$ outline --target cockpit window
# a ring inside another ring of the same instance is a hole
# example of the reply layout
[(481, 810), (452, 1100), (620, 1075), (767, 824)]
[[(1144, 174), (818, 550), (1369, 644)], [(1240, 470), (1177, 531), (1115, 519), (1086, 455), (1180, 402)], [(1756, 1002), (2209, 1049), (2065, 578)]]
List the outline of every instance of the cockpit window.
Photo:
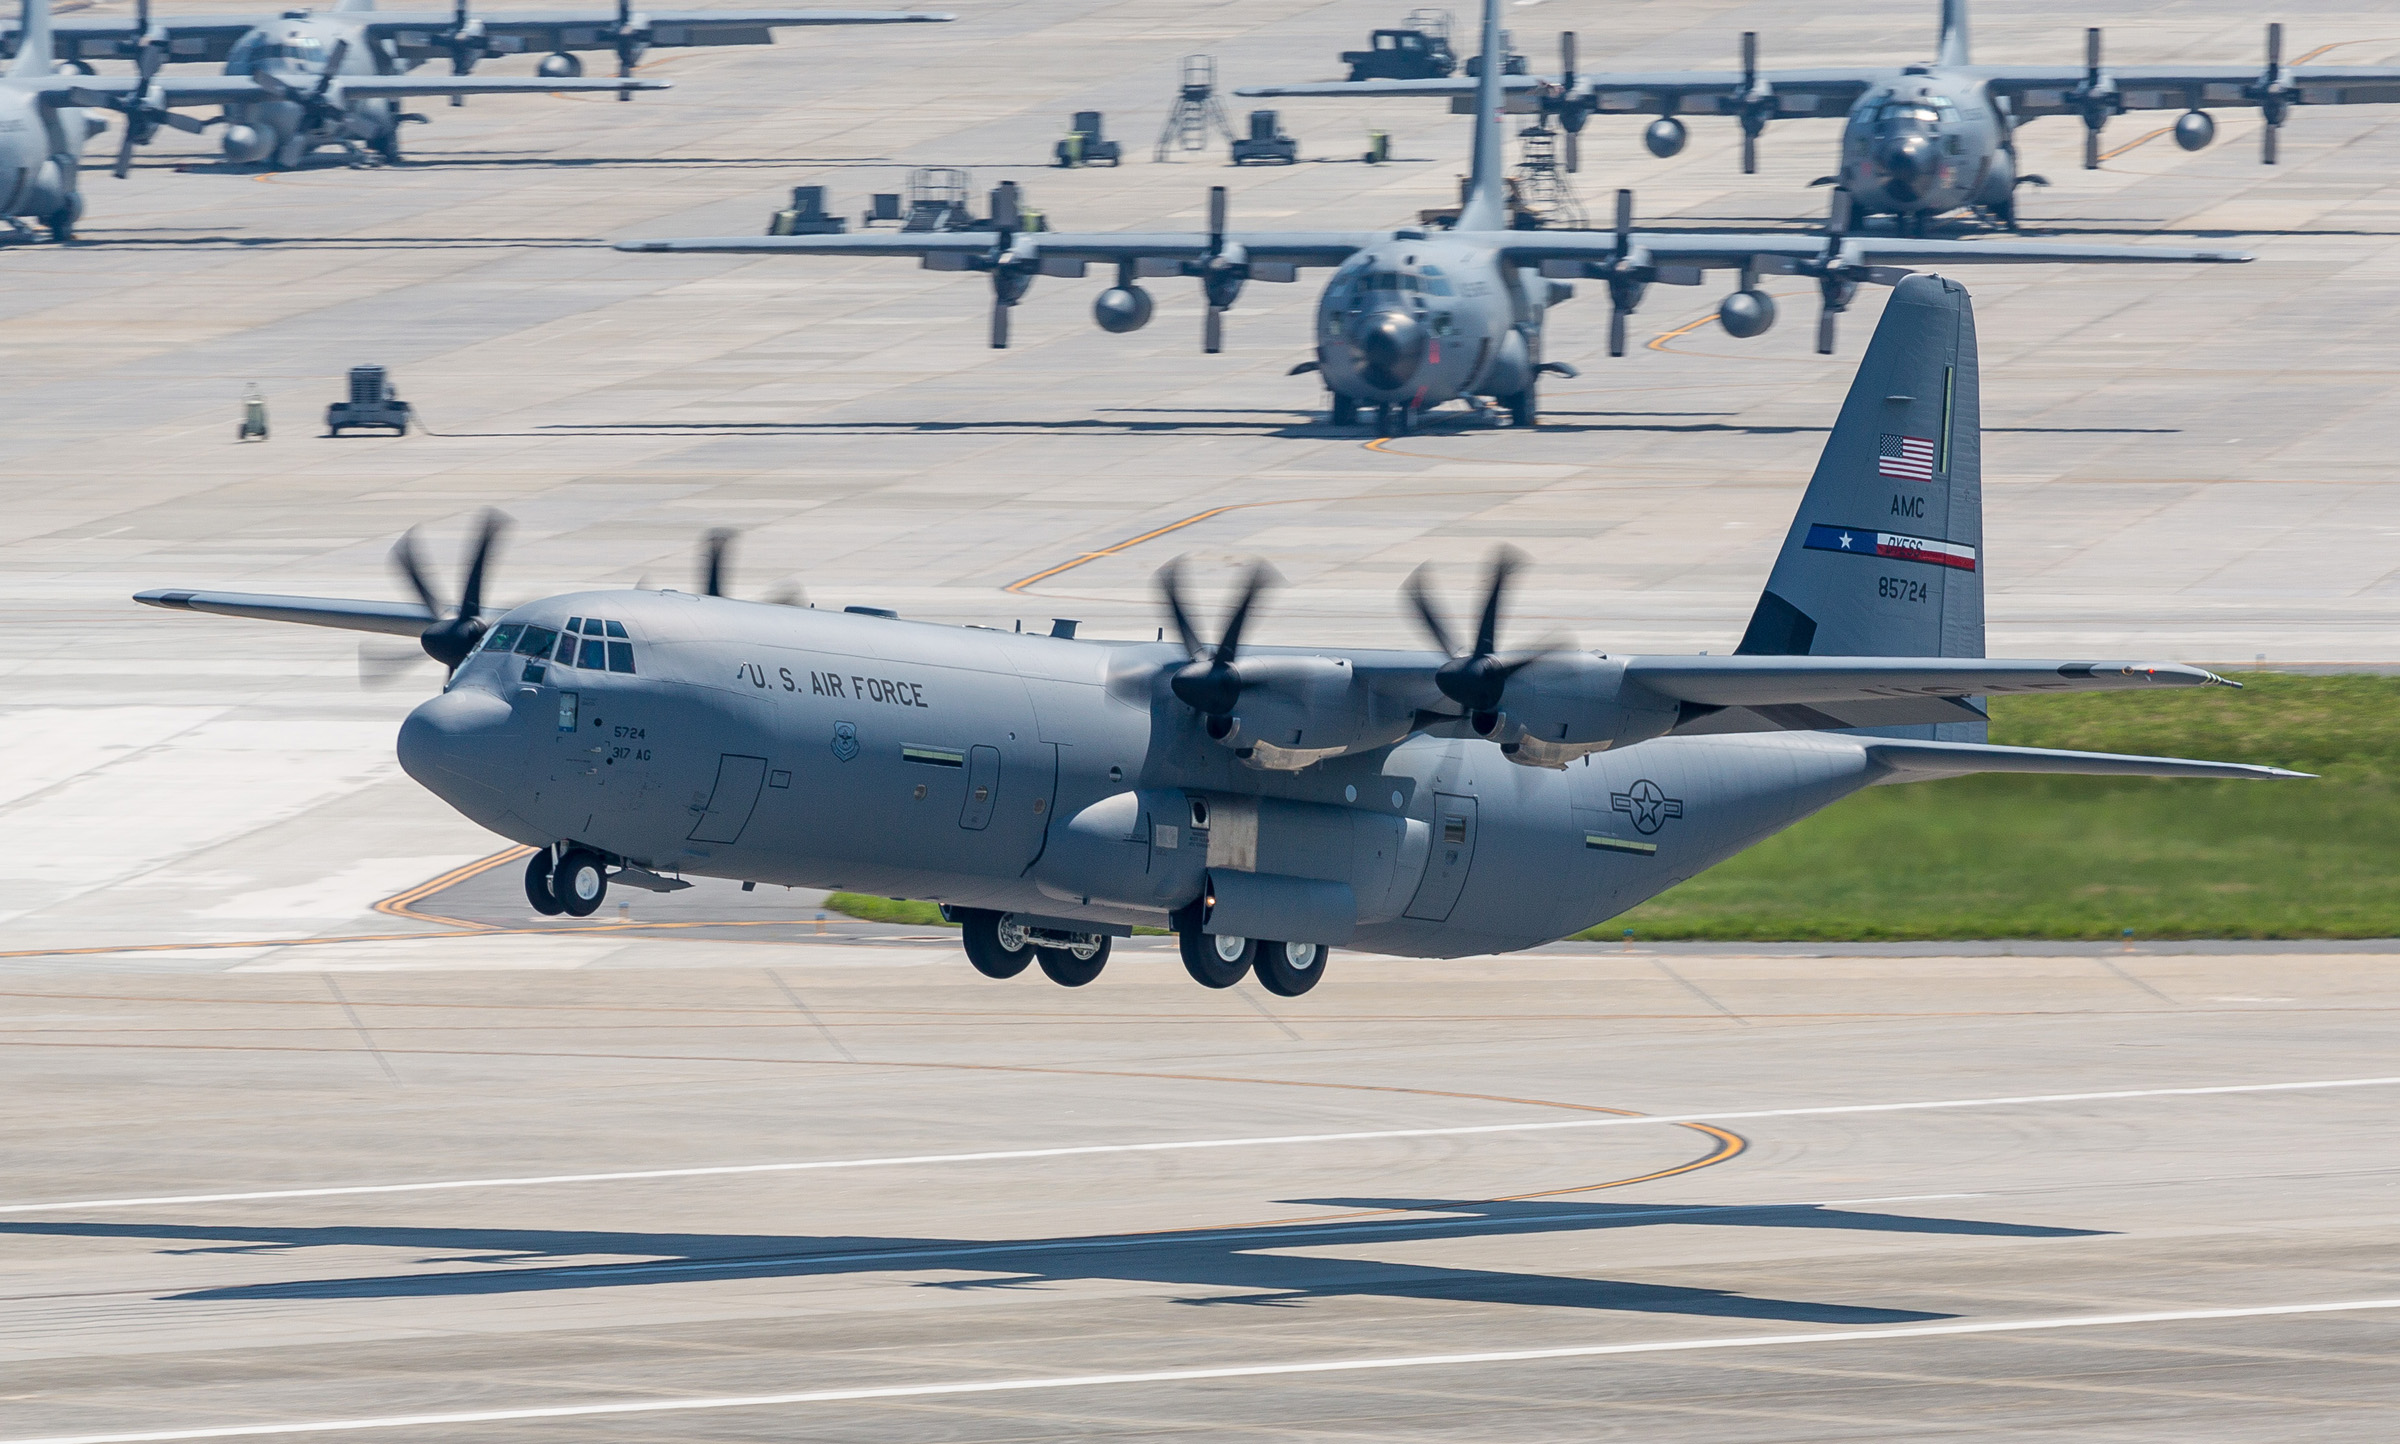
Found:
[(584, 668), (606, 670), (606, 654), (604, 641), (586, 636), (580, 643), (580, 654), (576, 664)]
[(528, 625), (524, 629), (516, 644), (515, 651), (519, 654), (538, 660), (548, 656), (559, 634), (546, 628)]
[(612, 641), (607, 642), (608, 668), (611, 672), (629, 674), (635, 673), (632, 647), (629, 641)]
[(486, 635), (482, 650), (495, 654), (505, 654), (511, 651), (522, 628), (522, 624), (505, 623), (494, 628)]
[(613, 620), (605, 621), (606, 636), (613, 638), (623, 639), (628, 637), (628, 633), (622, 623)]

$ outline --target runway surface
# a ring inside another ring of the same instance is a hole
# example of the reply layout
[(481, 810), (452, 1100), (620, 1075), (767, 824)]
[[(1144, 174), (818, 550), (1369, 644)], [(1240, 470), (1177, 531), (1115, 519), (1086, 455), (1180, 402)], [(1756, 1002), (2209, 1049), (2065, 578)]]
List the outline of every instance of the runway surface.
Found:
[[(658, 54), (643, 69), (678, 86), (627, 105), (555, 97), (428, 106), (403, 169), (245, 174), (170, 132), (123, 181), (87, 173), (87, 245), (2, 247), (0, 650), (0, 1089), (0, 1444), (310, 1426), (415, 1439), (1332, 1439), (2389, 1438), (2395, 1391), (2389, 955), (2379, 949), (1567, 949), (1427, 966), (1345, 955), (1306, 1000), (1193, 988), (1159, 940), (1132, 939), (1091, 989), (975, 978), (946, 936), (819, 916), (816, 896), (703, 888), (562, 927), (524, 911), (499, 846), (398, 774), (393, 730), (436, 681), (336, 633), (149, 612), (126, 598), (156, 585), (398, 597), (384, 554), (413, 525), (442, 571), (486, 505), (515, 519), (493, 585), (504, 601), (592, 583), (691, 585), (700, 534), (737, 525), (735, 589), (1001, 626), (1074, 616), (1089, 636), (1152, 636), (1154, 569), (1187, 552), (1204, 590), (1261, 554), (1290, 580), (1253, 622), (1262, 641), (1413, 642), (1395, 588), (1429, 558), (1455, 590), (1496, 542), (1531, 553), (1511, 636), (1563, 631), (1610, 649), (1725, 649), (1737, 638), (1884, 295), (1864, 292), (1830, 361), (1810, 354), (1810, 299), (1746, 344), (1704, 324), (1719, 289), (1654, 288), (1618, 362), (1592, 289), (1556, 314), (1550, 353), (1579, 367), (1533, 433), (1454, 425), (1386, 444), (1326, 428), (1303, 360), (1315, 284), (1250, 286), (1207, 357), (1193, 287), (1160, 281), (1152, 326), (1111, 338), (1087, 320), (1094, 282), (1037, 281), (1005, 353), (985, 347), (987, 283), (893, 264), (622, 256), (613, 238), (759, 231), (792, 185), (823, 184), (849, 215), (920, 165), (964, 165), (1075, 228), (1190, 228), (1220, 183), (1241, 225), (1392, 225), (1453, 195), (1466, 131), (1437, 105), (1283, 104), (1309, 163), (1282, 170), (1147, 160), (1182, 54), (1213, 52), (1228, 85), (1319, 76), (1397, 9), (1036, 2), (964, 6), (954, 26), (810, 33), (772, 48)], [(2081, 171), (2072, 121), (2023, 132), (2034, 237), (2232, 241), (2261, 255), (2246, 268), (1981, 271), (1992, 651), (2343, 667), (2400, 662), (2389, 415), (2400, 299), (2400, 110), (2301, 110), (2269, 170), (2243, 114), (2196, 156), (2121, 118), (2104, 170)], [(1572, 27), (1588, 65), (1715, 66), (1755, 27), (1774, 65), (1922, 55), (1935, 8), (1553, 3), (1510, 10), (1537, 68)], [(1747, 179), (1727, 121), (1666, 162), (1605, 120), (1585, 132), (1585, 200), (1633, 185), (1645, 223), (1810, 229), (1834, 124), (1779, 123)], [(2072, 63), (2092, 22), (2117, 58), (2253, 62), (2263, 14), (2225, 1), (2105, 13), (2036, 0), (1975, 15), (1978, 56)], [(386, 364), (427, 430), (400, 440), (315, 437), (348, 366)], [(2376, 64), (2400, 55), (2388, 15), (2351, 5), (2292, 18), (2290, 53)], [(1046, 169), (1070, 112), (1093, 107), (1129, 149), (1121, 170)], [(246, 384), (268, 395), (274, 439), (233, 441)], [(1394, 132), (1393, 166), (1356, 164), (1370, 124)]]

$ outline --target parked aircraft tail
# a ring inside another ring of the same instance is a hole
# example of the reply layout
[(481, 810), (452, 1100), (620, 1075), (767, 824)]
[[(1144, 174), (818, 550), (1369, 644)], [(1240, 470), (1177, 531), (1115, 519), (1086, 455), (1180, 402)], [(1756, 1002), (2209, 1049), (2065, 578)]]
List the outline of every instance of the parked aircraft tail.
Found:
[[(1890, 297), (1737, 652), (1750, 655), (1977, 657), (1985, 656), (1979, 397), (1975, 332), (1969, 293), (1956, 280), (1921, 275), (1904, 278)], [(1976, 742), (1981, 724), (1945, 724), (1930, 736)]]
[(1506, 56), (1502, 36), (1499, 0), (1484, 0), (1470, 181), (1456, 228), (1461, 231), (1493, 231), (1507, 229), (1505, 134), (1504, 124)]
[(8, 73), (11, 78), (37, 78), (52, 75), (54, 67), (50, 0), (23, 0), (18, 48)]
[(1941, 0), (1939, 41), (1936, 62), (1946, 66), (1963, 66), (1971, 64), (1969, 26), (1966, 0)]

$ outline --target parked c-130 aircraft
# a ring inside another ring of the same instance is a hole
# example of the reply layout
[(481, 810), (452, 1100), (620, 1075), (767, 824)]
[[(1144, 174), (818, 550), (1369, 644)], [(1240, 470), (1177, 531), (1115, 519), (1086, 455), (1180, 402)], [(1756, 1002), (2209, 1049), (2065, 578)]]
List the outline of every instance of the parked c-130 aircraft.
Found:
[[(390, 104), (395, 97), (447, 95), (458, 105), (469, 95), (614, 90), (620, 99), (664, 84), (626, 80), (649, 49), (672, 47), (770, 44), (776, 29), (802, 26), (945, 22), (956, 18), (946, 13), (902, 11), (777, 10), (634, 11), (630, 0), (619, 0), (614, 11), (512, 11), (473, 15), (464, 0), (449, 14), (377, 12), (373, 0), (342, 0), (326, 14), (289, 8), (276, 17), (244, 16), (153, 18), (142, 0), (133, 22), (72, 22), (53, 26), (52, 43), (60, 60), (89, 74), (93, 58), (126, 58), (142, 63), (145, 76), (160, 63), (223, 62), (226, 77), (268, 77), (269, 95), (235, 81), (227, 95), (221, 147), (227, 160), (295, 168), (318, 147), (337, 146), (395, 163), (400, 159), (399, 125), (412, 118)], [(473, 78), (471, 73), (482, 59), (548, 51), (533, 77)], [(614, 51), (618, 81), (586, 81), (577, 51)], [(452, 62), (448, 79), (412, 73), (421, 62), (443, 55)], [(178, 79), (169, 86), (190, 87), (206, 83)]]
[[(1553, 118), (1567, 133), (1568, 168), (1578, 169), (1577, 135), (1594, 115), (1654, 115), (1643, 141), (1661, 159), (1679, 153), (1688, 137), (1682, 114), (1735, 117), (1742, 130), (1743, 173), (1755, 173), (1757, 139), (1772, 119), (1847, 117), (1837, 172), (1815, 182), (1846, 187), (1863, 215), (1889, 214), (1902, 230), (1921, 235), (1930, 219), (1970, 207), (2014, 230), (2018, 186), (2049, 182), (2021, 172), (2014, 140), (2016, 126), (2044, 115), (2075, 115), (2085, 124), (2084, 167), (2096, 170), (2106, 120), (2129, 110), (2184, 109), (2171, 131), (2179, 147), (2196, 152), (2215, 138), (2210, 108), (2256, 108), (2263, 118), (2262, 161), (2276, 164), (2278, 130), (2297, 105), (2400, 103), (2400, 66), (2288, 65), (2282, 59), (2282, 25), (2268, 24), (2263, 67), (2176, 64), (2104, 65), (2099, 28), (2087, 29), (2084, 66), (1974, 63), (1970, 52), (1967, 0), (1942, 0), (1937, 57), (1931, 64), (1760, 70), (1755, 32), (1742, 33), (1740, 70), (1576, 73), (1574, 35), (1563, 33), (1560, 77), (1511, 76), (1512, 106)], [(1474, 82), (1457, 79), (1304, 83), (1240, 88), (1244, 97), (1447, 97), (1463, 108)]]
[[(1317, 308), (1314, 359), (1294, 369), (1318, 372), (1328, 390), (1333, 424), (1353, 425), (1370, 411), (1380, 434), (1405, 434), (1425, 410), (1452, 400), (1499, 402), (1515, 425), (1536, 425), (1540, 376), (1576, 373), (1543, 357), (1547, 311), (1573, 294), (1563, 280), (1586, 277), (1608, 286), (1610, 355), (1625, 354), (1627, 320), (1652, 284), (1700, 285), (1707, 270), (1735, 270), (1741, 285), (1720, 310), (1728, 331), (1750, 338), (1773, 325), (1775, 304), (1758, 285), (1761, 273), (1813, 278), (1821, 296), (1816, 349), (1831, 353), (1836, 319), (1862, 283), (1893, 284), (1911, 263), (2236, 262), (2251, 259), (2241, 252), (2112, 245), (2061, 246), (1851, 236), (1842, 194), (1826, 237), (1633, 230), (1630, 193), (1619, 192), (1614, 232), (1510, 230), (1506, 201), (1501, 66), (1483, 65), (1478, 80), (1472, 172), (1455, 228), (1341, 232), (1244, 232), (1227, 230), (1224, 189), (1212, 188), (1207, 233), (1084, 233), (1020, 230), (1012, 185), (994, 194), (994, 231), (620, 241), (624, 251), (914, 257), (930, 270), (987, 272), (993, 283), (992, 346), (1007, 345), (1010, 311), (1039, 275), (1081, 277), (1090, 263), (1115, 264), (1117, 281), (1094, 302), (1096, 324), (1118, 334), (1145, 326), (1154, 309), (1141, 277), (1197, 277), (1207, 301), (1203, 350), (1221, 349), (1223, 316), (1249, 281), (1290, 282), (1305, 267), (1335, 267)], [(1485, 0), (1482, 54), (1503, 54), (1497, 0)]]
[(607, 589), (558, 595), (488, 615), (480, 599), (497, 519), (488, 518), (455, 608), (440, 606), (405, 541), (396, 555), (422, 598), (411, 605), (165, 589), (136, 598), (161, 607), (421, 636), (425, 651), (454, 669), (442, 693), (412, 711), (397, 740), (405, 770), (472, 820), (528, 845), (527, 896), (537, 911), (590, 915), (611, 883), (673, 888), (670, 872), (937, 900), (949, 910), (979, 971), (1009, 977), (1033, 962), (1070, 987), (1098, 976), (1113, 939), (1142, 924), (1174, 928), (1193, 978), (1219, 988), (1250, 975), (1284, 996), (1314, 987), (1333, 945), (1418, 957), (1526, 949), (1589, 928), (1862, 787), (1983, 771), (2262, 779), (2302, 774), (2239, 764), (1987, 745), (1977, 698), (1991, 693), (2229, 685), (2205, 670), (2166, 663), (1985, 660), (1977, 359), (1969, 297), (1955, 281), (1912, 276), (1888, 304), (1738, 650), (1730, 656), (1617, 656), (1589, 650), (1503, 656), (1498, 636), (1510, 563), (1497, 562), (1473, 642), (1457, 644), (1418, 578), (1409, 591), (1438, 651), (1366, 651), (1247, 645), (1263, 566), (1212, 642), (1191, 618), (1173, 565), (1160, 578), (1179, 644), (1092, 642), (733, 600), (708, 593)]

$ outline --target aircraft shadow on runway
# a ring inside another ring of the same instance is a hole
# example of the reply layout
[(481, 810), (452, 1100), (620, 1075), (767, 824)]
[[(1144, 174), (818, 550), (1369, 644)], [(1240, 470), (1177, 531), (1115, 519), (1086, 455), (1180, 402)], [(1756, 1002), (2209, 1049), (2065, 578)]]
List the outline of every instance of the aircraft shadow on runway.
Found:
[[(84, 1222), (0, 1224), (8, 1234), (185, 1240), (204, 1245), (168, 1254), (269, 1253), (325, 1247), (433, 1250), (438, 1271), (216, 1287), (163, 1296), (189, 1302), (473, 1296), (670, 1283), (925, 1272), (984, 1276), (923, 1281), (911, 1286), (965, 1290), (1038, 1289), (1082, 1281), (1126, 1282), (1231, 1291), (1175, 1300), (1192, 1305), (1300, 1306), (1323, 1297), (1411, 1298), (1828, 1324), (1893, 1324), (1953, 1317), (1918, 1310), (1751, 1296), (1730, 1291), (1590, 1276), (1496, 1271), (1283, 1251), (1536, 1235), (1572, 1243), (1619, 1228), (1681, 1225), (1798, 1228), (2030, 1239), (2093, 1237), (2095, 1230), (1859, 1211), (1822, 1205), (1672, 1207), (1625, 1204), (1326, 1198), (1285, 1201), (1300, 1206), (1406, 1211), (1404, 1216), (1176, 1232), (1005, 1240), (857, 1236), (833, 1237), (350, 1226), (292, 1228)], [(630, 1256), (643, 1261), (577, 1264), (552, 1261), (591, 1256)], [(475, 1272), (455, 1271), (468, 1264), (501, 1266)]]

